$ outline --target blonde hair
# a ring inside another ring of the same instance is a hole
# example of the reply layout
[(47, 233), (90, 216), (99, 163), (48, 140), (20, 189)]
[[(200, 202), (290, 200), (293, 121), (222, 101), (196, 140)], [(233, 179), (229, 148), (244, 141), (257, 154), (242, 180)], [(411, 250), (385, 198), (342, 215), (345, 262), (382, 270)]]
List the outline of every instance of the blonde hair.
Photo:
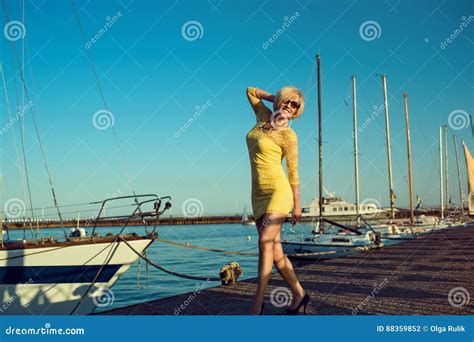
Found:
[(302, 92), (298, 88), (291, 86), (287, 86), (280, 89), (276, 94), (273, 103), (273, 107), (274, 111), (278, 110), (282, 103), (292, 99), (295, 95), (299, 97), (300, 106), (295, 113), (291, 120), (298, 118), (303, 113), (305, 101), (304, 103), (304, 96)]

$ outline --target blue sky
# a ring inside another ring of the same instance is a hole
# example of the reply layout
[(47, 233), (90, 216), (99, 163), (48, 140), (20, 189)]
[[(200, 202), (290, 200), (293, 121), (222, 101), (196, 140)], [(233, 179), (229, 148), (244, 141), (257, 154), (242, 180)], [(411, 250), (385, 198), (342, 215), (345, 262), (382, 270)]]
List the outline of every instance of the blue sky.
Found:
[[(371, 116), (376, 119), (359, 134), (361, 199), (373, 198), (388, 206), (388, 194), (384, 115), (373, 116), (373, 108), (384, 103), (380, 75), (388, 74), (388, 86), (394, 182), (398, 206), (408, 206), (408, 191), (403, 92), (407, 91), (410, 111), (415, 194), (419, 194), (426, 206), (439, 204), (438, 159), (438, 127), (448, 123), (448, 115), (456, 109), (471, 114), (474, 108), (474, 33), (473, 3), (469, 1), (263, 1), (159, 1), (76, 1), (87, 38), (99, 37), (90, 48), (136, 192), (170, 194), (174, 199), (173, 214), (180, 215), (182, 203), (191, 198), (200, 200), (204, 214), (240, 212), (244, 204), (250, 205), (250, 168), (244, 136), (256, 122), (245, 96), (246, 86), (255, 86), (274, 92), (288, 84), (301, 88), (306, 95), (306, 111), (292, 124), (299, 137), (300, 171), (302, 202), (307, 203), (317, 195), (317, 119), (315, 54), (319, 51), (322, 57), (323, 95), (324, 185), (350, 201), (354, 200), (353, 179), (351, 75), (357, 75), (359, 126)], [(129, 194), (130, 190), (111, 129), (98, 130), (92, 121), (94, 114), (103, 108), (70, 1), (25, 0), (25, 38), (28, 50), (25, 74), (60, 205), (71, 204), (101, 199), (113, 193)], [(45, 171), (40, 157), (30, 113), (25, 114), (25, 141), (34, 207), (50, 206), (52, 201)], [(11, 129), (1, 135), (4, 200), (23, 197)], [(452, 133), (474, 149), (470, 128), (450, 129), (450, 186), (454, 202), (458, 200)], [(8, 40), (2, 34), (0, 56), (4, 69), (11, 104), (16, 106), (12, 56)], [(182, 26), (189, 21), (199, 22), (199, 38), (183, 36)], [(8, 1), (10, 20), (23, 20), (18, 1)], [(368, 21), (376, 22), (376, 37), (365, 36), (359, 28)], [(2, 86), (0, 122), (5, 127), (7, 116)], [(194, 121), (176, 138), (175, 132), (193, 117)], [(461, 162), (464, 192), (466, 188), (464, 158)], [(105, 32), (99, 33), (114, 16), (118, 16)], [(450, 43), (440, 46), (462, 26)], [(19, 138), (19, 128), (17, 123), (12, 130)], [(21, 53), (21, 39), (14, 42)], [(2, 8), (2, 26), (7, 23)], [(195, 114), (205, 103), (207, 108)]]

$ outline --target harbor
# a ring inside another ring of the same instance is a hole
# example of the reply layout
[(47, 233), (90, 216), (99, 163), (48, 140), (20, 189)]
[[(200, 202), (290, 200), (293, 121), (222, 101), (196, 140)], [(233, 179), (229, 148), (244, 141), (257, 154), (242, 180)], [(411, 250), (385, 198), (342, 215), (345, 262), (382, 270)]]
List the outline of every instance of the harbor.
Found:
[[(335, 326), (325, 337), (331, 342), (338, 342), (337, 333), (351, 334), (342, 341), (363, 340), (362, 333), (377, 332), (377, 340), (406, 339), (407, 335), (381, 333), (410, 332), (420, 315), (433, 320), (418, 326), (417, 342), (441, 332), (435, 316), (445, 317), (460, 333), (474, 313), (474, 102), (472, 38), (474, 2), (430, 0), (414, 5), (408, 1), (278, 1), (274, 2), (174, 1), (149, 2), (142, 0), (102, 2), (71, 0), (67, 4), (51, 1), (1, 0), (2, 26), (0, 63), (0, 316), (28, 321), (23, 327), (4, 321), (0, 327), (0, 341), (10, 341), (16, 331), (35, 336), (42, 329), (80, 329), (79, 320), (93, 320), (97, 329), (86, 332), (90, 341), (128, 341), (137, 338), (180, 341), (186, 333), (212, 335), (220, 340), (267, 341), (323, 341), (317, 333), (330, 327), (320, 322), (333, 319)], [(127, 338), (119, 319), (142, 323), (142, 329), (131, 329)], [(69, 319), (70, 326), (58, 327), (56, 318)], [(106, 338), (108, 326), (117, 327), (114, 338)], [(29, 326), (36, 319), (44, 320), (38, 331)], [(268, 325), (258, 321), (258, 315), (267, 316)], [(183, 324), (186, 320), (197, 322), (196, 328)], [(285, 316), (309, 316), (295, 321)], [(403, 326), (401, 316), (413, 321)], [(170, 327), (170, 337), (162, 335)]]
[[(435, 232), (419, 238), (394, 245), (359, 253), (346, 257), (310, 263), (297, 262), (297, 273), (312, 299), (307, 312), (313, 315), (474, 315), (474, 303), (469, 301), (464, 292), (452, 293), (453, 289), (463, 288), (470, 293), (474, 293), (474, 224), (469, 224), (465, 227), (455, 227)], [(101, 312), (100, 315), (245, 315), (249, 308), (256, 285), (256, 278), (251, 278), (232, 285), (212, 287), (161, 299)], [(265, 315), (280, 315), (284, 305), (289, 302), (288, 293), (285, 289), (285, 284), (279, 274), (273, 273), (267, 290)]]
[[(145, 219), (146, 223), (151, 226), (157, 224), (165, 226), (172, 225), (176, 226), (193, 224), (197, 225), (204, 224), (233, 224), (242, 222), (242, 216), (236, 215), (214, 215), (210, 216), (190, 217), (183, 216), (179, 217), (165, 217), (157, 219)], [(3, 222), (7, 228), (13, 230), (30, 229), (30, 227), (35, 229), (50, 228), (75, 227), (90, 227), (94, 225), (94, 219), (72, 219), (65, 219), (62, 224), (58, 219), (29, 221), (31, 220), (12, 220)], [(97, 227), (114, 227), (123, 225), (132, 226), (138, 226), (144, 223), (142, 219), (122, 220), (105, 219), (97, 222)], [(351, 222), (358, 217), (354, 215), (346, 215), (344, 216), (334, 216), (333, 219), (343, 222)], [(401, 210), (395, 221), (401, 221), (408, 219), (410, 214), (408, 210)], [(439, 209), (433, 209), (420, 211), (420, 215), (434, 215), (439, 214)], [(312, 222), (317, 221), (317, 217), (314, 216), (310, 217), (303, 217), (300, 222)], [(381, 219), (375, 216), (371, 221), (376, 222)], [(253, 216), (250, 215), (248, 219), (253, 220)]]

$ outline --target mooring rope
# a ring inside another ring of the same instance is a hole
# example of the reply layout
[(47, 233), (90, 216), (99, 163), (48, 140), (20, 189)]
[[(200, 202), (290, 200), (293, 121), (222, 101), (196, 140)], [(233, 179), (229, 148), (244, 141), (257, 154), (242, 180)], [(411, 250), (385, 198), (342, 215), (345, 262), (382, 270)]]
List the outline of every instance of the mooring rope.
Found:
[(150, 265), (168, 274), (182, 278), (194, 280), (211, 281), (221, 281), (221, 279), (217, 277), (204, 277), (188, 275), (172, 271), (165, 268), (155, 263), (132, 247), (121, 235), (119, 239), (125, 243), (131, 250)]
[(235, 251), (228, 251), (221, 249), (208, 248), (194, 245), (180, 243), (168, 240), (162, 239), (157, 239), (157, 241), (177, 246), (194, 249), (205, 251), (221, 253), (231, 255), (253, 256), (258, 256), (258, 253), (254, 253)]
[(106, 265), (108, 265), (115, 253), (119, 246), (118, 245), (114, 248), (115, 247), (111, 246), (117, 242), (124, 241), (121, 236), (117, 236), (116, 239), (115, 239), (102, 250), (101, 250), (99, 254), (103, 251), (110, 246), (111, 247), (106, 256), (101, 266), (95, 276), (92, 282), (82, 296), (69, 315), (73, 315), (77, 309), (81, 304), (85, 298), (89, 293), (89, 292), (96, 282)]

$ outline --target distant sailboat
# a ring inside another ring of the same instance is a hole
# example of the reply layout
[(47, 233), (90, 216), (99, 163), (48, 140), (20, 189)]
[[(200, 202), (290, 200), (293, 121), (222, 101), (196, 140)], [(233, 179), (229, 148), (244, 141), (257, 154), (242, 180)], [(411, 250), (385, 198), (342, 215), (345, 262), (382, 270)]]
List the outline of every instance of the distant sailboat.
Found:
[(464, 141), (462, 141), (463, 148), (466, 161), (467, 174), (468, 186), (468, 207), (469, 215), (474, 215), (474, 161), (470, 152)]
[(255, 225), (255, 222), (253, 220), (249, 220), (247, 212), (247, 207), (245, 204), (242, 216), (242, 225)]

